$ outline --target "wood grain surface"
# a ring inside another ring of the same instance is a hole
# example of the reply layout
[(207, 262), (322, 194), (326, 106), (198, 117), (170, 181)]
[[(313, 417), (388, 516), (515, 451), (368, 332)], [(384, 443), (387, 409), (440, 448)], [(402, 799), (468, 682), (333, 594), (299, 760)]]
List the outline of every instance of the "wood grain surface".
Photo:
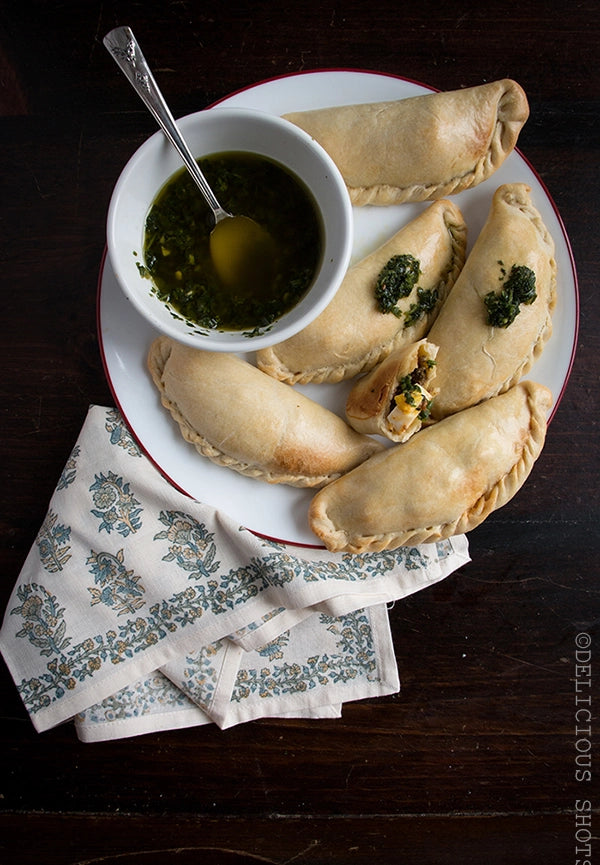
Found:
[[(516, 497), (469, 536), (472, 562), (440, 584), (396, 604), (389, 614), (403, 689), (396, 696), (346, 705), (340, 721), (257, 721), (224, 731), (207, 726), (94, 745), (79, 743), (71, 724), (40, 734), (35, 733), (5, 665), (0, 664), (0, 862), (10, 865), (72, 865), (86, 862), (237, 863), (260, 857), (282, 863), (531, 864), (562, 865), (600, 858), (600, 754), (588, 783), (576, 780), (575, 636), (585, 631), (600, 652), (598, 452), (600, 341), (598, 210), (600, 202), (600, 12), (596, 0), (498, 3), (366, 0), (288, 2), (207, 0), (37, 2), (5, 0), (0, 6), (0, 271), (2, 279), (2, 402), (0, 513), (0, 606), (2, 613), (90, 404), (114, 405), (103, 371), (96, 329), (96, 285), (105, 242), (105, 216), (112, 188), (126, 160), (156, 128), (100, 44), (104, 33), (121, 23), (133, 26), (176, 117), (188, 113), (257, 81), (299, 71), (332, 68), (379, 70), (448, 90), (511, 76), (527, 91), (532, 114), (519, 139), (519, 150), (535, 166), (565, 222), (577, 267), (581, 309), (578, 349), (569, 383), (530, 479)], [(578, 819), (582, 801), (591, 803), (590, 821)], [(597, 670), (594, 666), (593, 699), (600, 705)]]

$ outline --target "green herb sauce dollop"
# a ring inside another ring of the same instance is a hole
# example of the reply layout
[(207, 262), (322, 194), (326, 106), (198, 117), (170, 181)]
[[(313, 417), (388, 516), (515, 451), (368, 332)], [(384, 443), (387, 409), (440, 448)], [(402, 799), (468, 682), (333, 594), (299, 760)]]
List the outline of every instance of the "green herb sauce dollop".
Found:
[(391, 313), (400, 318), (404, 317), (403, 327), (407, 328), (412, 326), (420, 319), (434, 310), (439, 300), (439, 288), (426, 289), (417, 285), (416, 294), (416, 301), (411, 303), (408, 309), (404, 312), (397, 304), (400, 299), (408, 297), (413, 291), (421, 275), (420, 262), (409, 254), (398, 254), (389, 259), (380, 272), (375, 283), (375, 297), (379, 310), (383, 313)]
[[(529, 305), (533, 303), (537, 297), (535, 272), (528, 267), (523, 265), (513, 265), (510, 272), (499, 294), (493, 291), (486, 294), (483, 299), (487, 310), (487, 324), (494, 327), (507, 328), (512, 324), (519, 313), (521, 304)], [(497, 263), (501, 266), (501, 279), (507, 274), (501, 261)]]
[(400, 254), (392, 257), (381, 270), (377, 278), (375, 288), (375, 297), (380, 311), (384, 313), (392, 313), (398, 317), (402, 317), (402, 312), (396, 305), (399, 299), (406, 297), (411, 293), (420, 276), (420, 264), (414, 257), (408, 254)]

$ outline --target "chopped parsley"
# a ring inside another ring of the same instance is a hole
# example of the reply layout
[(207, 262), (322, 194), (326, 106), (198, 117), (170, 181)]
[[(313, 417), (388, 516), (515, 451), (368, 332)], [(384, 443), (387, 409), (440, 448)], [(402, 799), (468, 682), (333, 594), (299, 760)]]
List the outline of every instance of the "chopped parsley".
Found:
[(415, 324), (420, 318), (429, 313), (434, 309), (439, 299), (439, 291), (437, 288), (433, 289), (425, 289), (417, 287), (417, 302), (411, 304), (405, 315), (404, 327), (406, 328)]
[(421, 275), (419, 261), (409, 254), (400, 254), (392, 257), (381, 270), (377, 278), (375, 288), (375, 297), (380, 311), (384, 313), (392, 313), (398, 317), (402, 317), (402, 312), (396, 305), (399, 299), (409, 296)]
[[(519, 313), (521, 304), (529, 305), (533, 303), (537, 297), (536, 288), (536, 279), (534, 271), (523, 265), (513, 265), (500, 293), (492, 291), (486, 294), (483, 299), (487, 310), (487, 324), (494, 327), (507, 328), (512, 324)], [(502, 278), (507, 273), (502, 267)]]
[[(409, 254), (399, 254), (391, 258), (379, 273), (375, 286), (375, 296), (379, 310), (383, 313), (391, 313), (400, 318), (404, 317), (404, 329), (413, 325), (424, 316), (432, 312), (439, 300), (439, 288), (425, 289), (417, 285), (421, 273), (419, 261)], [(400, 299), (408, 297), (416, 287), (416, 299), (404, 312), (397, 304)]]

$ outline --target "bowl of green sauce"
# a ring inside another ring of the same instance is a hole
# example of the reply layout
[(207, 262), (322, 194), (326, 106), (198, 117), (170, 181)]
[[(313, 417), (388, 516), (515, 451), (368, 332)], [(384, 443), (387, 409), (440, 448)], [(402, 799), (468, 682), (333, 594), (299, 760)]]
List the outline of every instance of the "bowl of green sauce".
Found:
[(216, 351), (249, 351), (280, 342), (307, 326), (329, 304), (347, 271), (353, 244), (353, 219), (349, 196), (340, 172), (323, 148), (302, 130), (282, 118), (252, 109), (216, 107), (180, 118), (178, 125), (222, 207), (232, 214), (251, 218), (269, 237), (268, 259), (246, 255), (244, 272), (231, 281), (224, 281), (211, 256), (210, 236), (214, 218), (201, 193), (162, 132), (155, 133), (133, 155), (118, 178), (110, 202), (107, 221), (107, 244), (111, 265), (125, 296), (156, 330), (193, 347)]

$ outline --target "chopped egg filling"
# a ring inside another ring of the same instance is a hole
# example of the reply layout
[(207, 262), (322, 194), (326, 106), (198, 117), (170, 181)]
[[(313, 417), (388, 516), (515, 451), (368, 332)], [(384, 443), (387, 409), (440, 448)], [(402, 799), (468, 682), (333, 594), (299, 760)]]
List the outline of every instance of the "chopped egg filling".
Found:
[(394, 407), (388, 415), (387, 420), (390, 428), (396, 435), (411, 434), (420, 427), (420, 414), (426, 408), (432, 397), (428, 391), (420, 385), (415, 384), (409, 394), (401, 393), (394, 396)]

